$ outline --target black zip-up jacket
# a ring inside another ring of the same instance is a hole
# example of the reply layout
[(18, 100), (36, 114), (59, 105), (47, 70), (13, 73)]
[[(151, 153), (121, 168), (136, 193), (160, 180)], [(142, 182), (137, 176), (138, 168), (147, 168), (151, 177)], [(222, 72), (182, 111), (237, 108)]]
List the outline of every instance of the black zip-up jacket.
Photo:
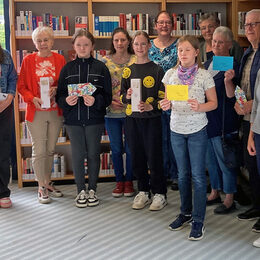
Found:
[[(83, 126), (104, 123), (104, 117), (106, 113), (106, 108), (111, 104), (112, 100), (112, 96), (111, 77), (109, 71), (105, 65), (105, 64), (100, 61), (91, 57), (86, 59), (84, 58), (78, 58), (66, 64), (61, 71), (58, 83), (57, 95), (56, 96), (56, 101), (61, 109), (63, 110), (63, 115), (65, 120), (65, 124), (70, 125), (76, 125)], [(68, 96), (68, 84), (76, 84), (78, 83), (92, 83), (97, 89), (93, 94), (95, 101), (93, 105), (89, 107), (84, 104), (83, 97), (79, 97), (77, 104), (73, 106), (68, 105), (66, 101), (66, 97)]]

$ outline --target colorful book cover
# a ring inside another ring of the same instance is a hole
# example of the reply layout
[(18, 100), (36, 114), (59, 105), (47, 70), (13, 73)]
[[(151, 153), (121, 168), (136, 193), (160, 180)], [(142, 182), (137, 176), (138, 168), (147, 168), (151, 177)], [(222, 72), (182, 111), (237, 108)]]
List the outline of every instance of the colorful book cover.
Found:
[(93, 84), (89, 83), (79, 83), (77, 84), (69, 84), (68, 87), (68, 92), (69, 96), (78, 95), (76, 96), (91, 95), (95, 92), (96, 88)]
[(235, 96), (237, 101), (242, 108), (243, 106), (247, 101), (245, 93), (239, 86), (236, 86), (235, 92)]

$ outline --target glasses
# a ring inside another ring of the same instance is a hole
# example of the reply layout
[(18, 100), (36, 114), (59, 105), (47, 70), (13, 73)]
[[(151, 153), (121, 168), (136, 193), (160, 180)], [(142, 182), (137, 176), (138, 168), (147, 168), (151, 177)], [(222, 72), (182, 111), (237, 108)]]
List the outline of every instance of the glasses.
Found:
[(244, 24), (244, 29), (248, 29), (250, 27), (254, 29), (257, 25), (258, 24), (260, 23), (260, 22), (252, 22), (254, 23), (250, 23)]
[(204, 31), (208, 29), (209, 30), (215, 29), (217, 27), (213, 25), (207, 25), (209, 26), (204, 26), (199, 29), (202, 31)]
[(171, 26), (172, 24), (172, 22), (170, 21), (157, 21), (156, 24), (157, 22), (158, 26), (163, 26), (164, 24), (168, 26)]
[(222, 45), (227, 41), (222, 41), (212, 40), (212, 43)]

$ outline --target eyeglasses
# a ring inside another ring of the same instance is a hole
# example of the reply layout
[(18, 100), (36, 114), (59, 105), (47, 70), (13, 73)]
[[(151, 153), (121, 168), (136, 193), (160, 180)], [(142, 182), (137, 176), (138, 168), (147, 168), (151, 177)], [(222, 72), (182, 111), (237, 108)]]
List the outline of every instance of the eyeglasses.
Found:
[(170, 21), (157, 21), (156, 24), (157, 22), (158, 26), (163, 26), (164, 24), (168, 26), (172, 25), (172, 22)]
[(212, 40), (212, 43), (222, 45), (227, 41), (222, 41)]
[(207, 25), (209, 26), (204, 26), (199, 29), (202, 31), (206, 31), (204, 30), (210, 29), (208, 30), (214, 29), (217, 27), (213, 25)]
[(252, 22), (254, 23), (250, 23), (244, 24), (244, 29), (248, 29), (250, 27), (254, 29), (257, 25), (258, 24), (260, 23), (260, 22)]

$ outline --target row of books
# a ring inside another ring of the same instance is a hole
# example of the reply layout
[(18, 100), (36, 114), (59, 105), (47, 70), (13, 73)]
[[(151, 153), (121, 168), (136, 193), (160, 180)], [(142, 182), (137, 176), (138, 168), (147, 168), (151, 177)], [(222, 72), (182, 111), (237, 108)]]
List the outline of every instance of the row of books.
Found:
[(106, 175), (114, 175), (114, 169), (112, 161), (112, 153), (111, 151), (109, 152), (104, 152), (101, 154), (100, 155), (100, 170), (99, 175), (105, 176)]
[(41, 15), (43, 16), (36, 16), (31, 13), (33, 12), (29, 10), (23, 11), (21, 10), (19, 16), (16, 16), (16, 36), (31, 36), (33, 30), (40, 26), (45, 25), (50, 26), (54, 31), (54, 35), (61, 36), (68, 36), (69, 34), (69, 20), (68, 16), (56, 16), (50, 13), (45, 13)]
[[(54, 158), (52, 170), (51, 175), (52, 178), (63, 178), (66, 172), (66, 167), (65, 158), (63, 154), (54, 154), (53, 158)], [(22, 161), (23, 169), (23, 173), (22, 178), (25, 180), (31, 179), (35, 179), (36, 178), (32, 164), (32, 158), (23, 158)]]
[(242, 35), (245, 34), (244, 23), (245, 25), (245, 17), (247, 12), (238, 12), (238, 34)]
[(119, 16), (95, 16), (95, 14), (93, 14), (93, 22), (94, 26), (93, 33), (94, 36), (111, 36), (114, 29), (118, 27), (121, 27), (125, 29), (131, 34), (138, 30), (143, 30), (147, 32), (148, 34), (149, 30), (149, 15), (140, 13), (135, 15), (133, 15), (130, 13), (126, 14), (124, 13), (120, 13)]
[[(201, 33), (199, 25), (199, 20), (201, 16), (201, 15), (205, 14), (200, 10), (195, 13), (190, 13), (180, 14), (172, 13), (173, 19), (173, 28), (172, 35), (176, 36), (187, 35), (197, 35), (197, 36), (201, 35)], [(220, 21), (221, 23), (221, 13), (217, 12), (215, 12)]]

